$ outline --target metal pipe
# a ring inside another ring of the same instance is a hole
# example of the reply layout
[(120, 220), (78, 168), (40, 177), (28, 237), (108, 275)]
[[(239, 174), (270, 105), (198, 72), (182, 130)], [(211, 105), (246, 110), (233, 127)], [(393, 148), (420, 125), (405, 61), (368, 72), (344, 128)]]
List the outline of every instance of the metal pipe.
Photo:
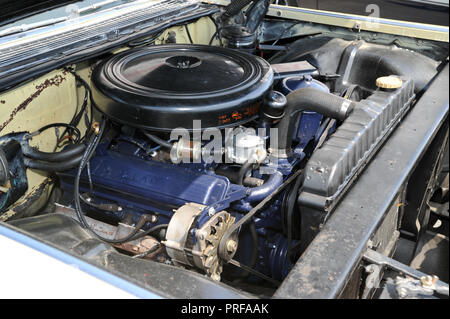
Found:
[(265, 198), (269, 195), (283, 183), (283, 176), (281, 172), (276, 171), (274, 174), (270, 175), (269, 179), (261, 186), (259, 187), (252, 188), (246, 198), (247, 201), (251, 203), (263, 200)]

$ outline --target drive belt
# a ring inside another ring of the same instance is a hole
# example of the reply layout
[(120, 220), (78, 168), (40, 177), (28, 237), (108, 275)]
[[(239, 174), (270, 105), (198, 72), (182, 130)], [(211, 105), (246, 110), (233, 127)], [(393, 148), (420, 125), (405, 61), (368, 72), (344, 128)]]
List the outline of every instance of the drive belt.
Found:
[(285, 180), (279, 187), (252, 209), (242, 218), (229, 229), (223, 236), (220, 242), (219, 247), (219, 255), (224, 261), (242, 269), (251, 273), (257, 276), (273, 283), (279, 286), (279, 282), (249, 267), (240, 263), (235, 260), (231, 259), (226, 250), (226, 244), (231, 235), (240, 227), (247, 222), (260, 210), (273, 199), (301, 174), (303, 170), (298, 170)]

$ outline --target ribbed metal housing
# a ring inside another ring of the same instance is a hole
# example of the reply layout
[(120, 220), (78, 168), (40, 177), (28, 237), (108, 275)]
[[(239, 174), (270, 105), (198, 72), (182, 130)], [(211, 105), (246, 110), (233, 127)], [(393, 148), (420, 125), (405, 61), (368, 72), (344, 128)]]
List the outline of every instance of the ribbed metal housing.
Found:
[(327, 211), (332, 208), (358, 174), (364, 167), (409, 108), (415, 96), (413, 80), (403, 79), (403, 86), (395, 91), (389, 91), (377, 90), (369, 97), (357, 103), (356, 107), (350, 115), (325, 144), (319, 149), (315, 151), (305, 168), (305, 177), (302, 190), (299, 196), (299, 205)]

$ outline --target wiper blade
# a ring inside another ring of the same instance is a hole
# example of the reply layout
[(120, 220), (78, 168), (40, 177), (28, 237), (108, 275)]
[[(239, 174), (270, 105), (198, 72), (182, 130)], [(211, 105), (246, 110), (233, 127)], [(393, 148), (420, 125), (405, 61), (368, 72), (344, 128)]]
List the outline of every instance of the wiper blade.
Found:
[(104, 1), (99, 3), (93, 4), (89, 6), (84, 7), (78, 10), (78, 14), (86, 13), (87, 12), (96, 10), (100, 8), (116, 2), (134, 2), (137, 0), (106, 0)]
[(67, 17), (62, 17), (60, 18), (55, 18), (37, 22), (38, 23), (24, 24), (20, 25), (5, 29), (5, 30), (0, 31), (0, 37), (17, 33), (25, 32), (34, 29), (59, 23), (67, 20), (69, 18)]
[(24, 32), (43, 27), (49, 26), (69, 20), (77, 17), (85, 13), (96, 10), (102, 7), (112, 4), (116, 2), (134, 2), (138, 0), (105, 0), (105, 1), (87, 6), (79, 9), (75, 6), (73, 6), (74, 10), (72, 11), (70, 15), (58, 18), (54, 18), (41, 21), (35, 23), (25, 24), (8, 28), (4, 30), (0, 31), (0, 38), (5, 36)]

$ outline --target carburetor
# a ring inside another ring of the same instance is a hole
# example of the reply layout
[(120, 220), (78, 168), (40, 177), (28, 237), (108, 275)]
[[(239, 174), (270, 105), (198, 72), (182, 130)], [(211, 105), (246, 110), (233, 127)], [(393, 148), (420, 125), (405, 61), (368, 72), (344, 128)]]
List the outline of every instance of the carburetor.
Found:
[(267, 156), (265, 141), (264, 139), (256, 134), (254, 129), (250, 128), (246, 129), (242, 128), (239, 128), (232, 132), (234, 133), (228, 135), (225, 141), (225, 150), (226, 160), (231, 163), (243, 164), (248, 162), (249, 163), (261, 163)]

